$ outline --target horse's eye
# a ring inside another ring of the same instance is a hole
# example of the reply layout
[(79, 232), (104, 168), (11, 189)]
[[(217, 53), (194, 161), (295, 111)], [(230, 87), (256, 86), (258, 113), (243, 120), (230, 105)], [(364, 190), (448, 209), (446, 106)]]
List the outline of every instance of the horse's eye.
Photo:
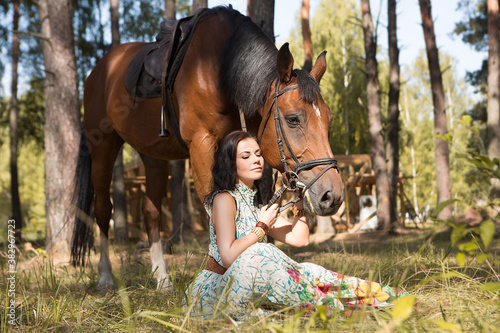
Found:
[(288, 125), (291, 126), (296, 126), (300, 124), (300, 120), (298, 116), (294, 115), (290, 115), (285, 117), (286, 120)]

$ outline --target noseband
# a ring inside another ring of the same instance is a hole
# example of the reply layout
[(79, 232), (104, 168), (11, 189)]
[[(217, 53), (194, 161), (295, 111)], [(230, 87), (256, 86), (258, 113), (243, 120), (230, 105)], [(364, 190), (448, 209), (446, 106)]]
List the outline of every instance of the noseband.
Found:
[[(291, 148), (285, 133), (281, 120), (278, 103), (278, 97), (288, 92), (298, 88), (298, 84), (292, 85), (279, 90), (279, 78), (276, 82), (275, 92), (273, 95), (273, 101), (267, 113), (264, 124), (259, 134), (258, 140), (260, 145), (264, 131), (269, 120), (273, 106), (275, 106), (274, 115), (275, 127), (277, 138), (277, 143), (281, 161), (283, 165), (284, 171), (282, 178), (283, 183), (281, 189), (276, 192), (268, 203), (269, 206), (275, 203), (283, 194), (286, 190), (295, 191), (302, 189), (302, 193), (298, 197), (281, 207), (279, 213), (301, 200), (301, 195), (307, 191), (325, 172), (334, 167), (338, 172), (337, 161), (335, 158), (321, 158), (308, 161), (301, 163)], [(300, 172), (311, 169), (321, 165), (327, 165), (324, 169), (315, 176), (307, 185), (300, 181), (299, 176)], [(286, 161), (283, 142), (284, 142), (296, 165), (291, 171)]]

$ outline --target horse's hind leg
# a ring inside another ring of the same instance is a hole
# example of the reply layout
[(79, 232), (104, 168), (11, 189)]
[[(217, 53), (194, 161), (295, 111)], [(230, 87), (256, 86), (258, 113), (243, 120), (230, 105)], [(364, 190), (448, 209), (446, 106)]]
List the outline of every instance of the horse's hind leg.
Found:
[(98, 288), (108, 289), (112, 289), (114, 284), (112, 278), (111, 269), (111, 265), (109, 257), (109, 224), (113, 208), (110, 196), (110, 186), (112, 178), (114, 162), (121, 146), (123, 141), (114, 131), (103, 135), (101, 142), (96, 145), (93, 145), (91, 153), (92, 161), (92, 180), (95, 192), (95, 217), (100, 230), (100, 260), (98, 264), (98, 269), (100, 276)]
[(146, 180), (146, 195), (143, 204), (143, 213), (150, 247), (150, 251), (152, 263), (152, 269), (154, 273), (154, 277), (157, 281), (157, 285), (158, 289), (167, 288), (172, 285), (168, 277), (166, 269), (166, 265), (164, 260), (160, 236), (161, 208), (161, 202), (166, 190), (166, 185), (168, 174), (168, 161), (159, 160), (142, 155), (141, 156), (145, 166)]

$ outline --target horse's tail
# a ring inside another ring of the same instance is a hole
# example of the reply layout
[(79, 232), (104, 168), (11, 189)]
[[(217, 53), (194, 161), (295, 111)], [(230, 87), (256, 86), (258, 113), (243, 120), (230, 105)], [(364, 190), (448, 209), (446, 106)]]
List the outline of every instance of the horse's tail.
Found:
[(94, 242), (93, 230), (94, 212), (94, 190), (91, 179), (91, 158), (89, 149), (85, 137), (84, 131), (82, 130), (81, 140), (79, 149), (77, 166), (75, 176), (75, 186), (72, 203), (76, 211), (73, 234), (71, 253), (71, 261), (74, 266), (80, 265), (84, 267), (85, 261), (85, 256), (89, 254)]

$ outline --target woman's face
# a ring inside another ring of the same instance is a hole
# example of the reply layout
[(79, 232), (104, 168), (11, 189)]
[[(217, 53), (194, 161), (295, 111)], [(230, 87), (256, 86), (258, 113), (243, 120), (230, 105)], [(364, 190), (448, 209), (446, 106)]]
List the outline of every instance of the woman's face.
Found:
[(261, 178), (263, 171), (264, 160), (261, 154), (260, 148), (257, 142), (252, 137), (239, 142), (237, 147), (236, 158), (236, 162), (237, 182), (245, 185), (251, 188), (253, 187), (253, 182)]

